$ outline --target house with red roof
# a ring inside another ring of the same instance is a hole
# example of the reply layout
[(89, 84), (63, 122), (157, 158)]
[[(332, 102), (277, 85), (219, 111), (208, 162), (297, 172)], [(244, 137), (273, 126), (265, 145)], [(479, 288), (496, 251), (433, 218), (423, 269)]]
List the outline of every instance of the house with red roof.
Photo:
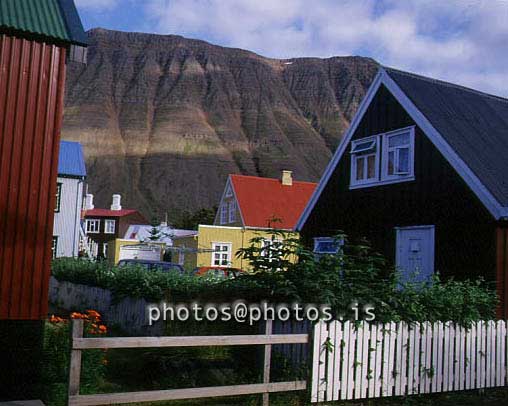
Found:
[(191, 267), (207, 267), (211, 266), (232, 267), (244, 269), (250, 267), (241, 258), (237, 258), (236, 254), (238, 250), (249, 246), (252, 238), (266, 236), (268, 242), (271, 235), (271, 230), (275, 229), (287, 231), (289, 236), (294, 236), (294, 230), (299, 219), (317, 185), (310, 182), (294, 181), (291, 171), (282, 171), (282, 176), (278, 179), (231, 174), (228, 178), (213, 225), (200, 225), (196, 236), (178, 238), (174, 239), (174, 246), (180, 247), (179, 263)]
[(108, 244), (118, 238), (123, 238), (128, 228), (132, 224), (143, 224), (147, 223), (146, 218), (138, 211), (134, 209), (126, 209), (121, 207), (121, 196), (117, 194), (112, 195), (112, 203), (109, 209), (95, 208), (93, 201), (93, 195), (87, 194), (85, 199), (84, 220), (84, 228), (86, 235), (93, 243), (94, 250), (93, 255), (98, 258), (107, 258), (107, 254)]

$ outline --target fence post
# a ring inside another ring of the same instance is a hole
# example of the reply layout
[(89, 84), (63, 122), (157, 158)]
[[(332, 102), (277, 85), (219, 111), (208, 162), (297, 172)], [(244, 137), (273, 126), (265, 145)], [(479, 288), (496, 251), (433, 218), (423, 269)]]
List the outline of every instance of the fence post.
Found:
[[(81, 364), (81, 350), (77, 350), (73, 349), (74, 339), (83, 337), (83, 324), (84, 324), (82, 319), (73, 319), (71, 322), (71, 327), (72, 331), (71, 336), (71, 352), (69, 372), (69, 388), (68, 393), (69, 397), (79, 395), (80, 380)], [(69, 401), (70, 404), (70, 398)]]
[[(270, 383), (270, 378), (271, 356), (271, 345), (265, 345), (264, 352), (264, 366), (263, 379), (263, 383), (267, 384)], [(265, 335), (272, 335), (273, 324), (273, 320), (269, 319), (270, 320), (266, 320), (266, 326)], [(269, 393), (263, 393), (263, 406), (269, 406)]]

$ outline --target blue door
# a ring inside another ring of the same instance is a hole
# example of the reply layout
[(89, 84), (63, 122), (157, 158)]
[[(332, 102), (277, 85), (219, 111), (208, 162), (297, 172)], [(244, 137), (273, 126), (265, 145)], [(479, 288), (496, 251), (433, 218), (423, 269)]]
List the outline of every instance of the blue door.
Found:
[(420, 282), (430, 280), (434, 271), (434, 250), (435, 226), (415, 226), (413, 227), (400, 227), (396, 228), (396, 264), (397, 270), (401, 273), (403, 282), (408, 281)]

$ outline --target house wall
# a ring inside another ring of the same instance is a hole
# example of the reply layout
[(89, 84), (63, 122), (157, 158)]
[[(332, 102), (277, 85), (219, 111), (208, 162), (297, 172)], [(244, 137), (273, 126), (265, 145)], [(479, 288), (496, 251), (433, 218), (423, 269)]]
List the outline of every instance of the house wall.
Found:
[[(208, 250), (208, 252), (199, 252), (195, 254), (186, 253), (185, 258), (185, 265), (190, 268), (205, 266), (213, 266), (212, 261), (213, 253), (209, 251), (212, 247), (213, 243), (232, 243), (231, 267), (248, 270), (249, 264), (244, 260), (235, 256), (239, 249), (249, 247), (251, 239), (258, 237), (270, 238), (272, 234), (268, 231), (259, 229), (254, 229), (239, 227), (214, 226), (200, 225), (198, 229), (198, 237), (193, 237), (174, 239), (174, 246), (192, 248), (196, 248), (200, 251)], [(295, 233), (288, 233), (288, 237), (298, 235)]]
[[(332, 235), (342, 230), (354, 240), (364, 236), (391, 261), (395, 260), (395, 226), (435, 225), (435, 269), (443, 275), (463, 278), (481, 276), (494, 280), (496, 273), (496, 240), (495, 221), (479, 200), (422, 131), (416, 126), (415, 137), (415, 181), (350, 190), (350, 156), (348, 147), (302, 230), (302, 236), (309, 245), (312, 237)], [(414, 125), (413, 121), (386, 88), (381, 87), (352, 138), (356, 139)]]
[[(184, 237), (173, 238), (173, 247), (188, 248), (195, 250), (198, 248), (198, 236), (190, 236)], [(184, 255), (184, 260), (182, 265), (187, 269), (190, 270), (194, 269), (197, 265), (198, 261), (198, 254), (194, 252), (185, 252)], [(180, 263), (180, 254), (173, 250), (171, 262), (176, 263)]]
[(496, 284), (498, 296), (500, 300), (497, 314), (499, 318), (505, 319), (508, 318), (508, 224), (499, 225), (497, 229), (496, 265), (497, 271)]
[(48, 306), (48, 289), (51, 255), (51, 248), (59, 146), (64, 94), (66, 49), (61, 46), (0, 34), (0, 230), (0, 319), (15, 319), (34, 320), (46, 317)]
[(56, 257), (77, 257), (79, 249), (79, 235), (81, 214), (81, 210), (83, 194), (83, 179), (73, 178), (57, 177), (57, 183), (61, 183), (61, 187), (60, 208), (58, 212), (55, 212), (54, 219), (53, 236), (58, 237)]

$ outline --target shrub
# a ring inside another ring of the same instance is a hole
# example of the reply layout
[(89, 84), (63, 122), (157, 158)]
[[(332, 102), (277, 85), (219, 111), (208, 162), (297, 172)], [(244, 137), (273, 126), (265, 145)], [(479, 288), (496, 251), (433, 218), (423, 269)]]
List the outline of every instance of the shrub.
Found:
[(351, 318), (358, 315), (352, 312), (351, 305), (358, 302), (359, 316), (364, 305), (372, 306), (377, 321), (454, 321), (466, 324), (474, 320), (494, 318), (497, 301), (496, 293), (483, 280), (471, 281), (442, 280), (437, 274), (432, 281), (422, 283), (402, 282), (399, 274), (377, 253), (364, 241), (354, 244), (349, 243), (344, 235), (336, 236), (345, 242), (341, 250), (335, 255), (325, 255), (318, 259), (296, 239), (289, 237), (283, 232), (274, 230), (269, 246), (260, 244), (261, 237), (252, 239), (250, 246), (236, 254), (251, 262), (252, 272), (241, 274), (238, 278), (224, 280), (195, 276), (190, 274), (180, 275), (176, 273), (150, 272), (138, 267), (112, 267), (104, 263), (65, 259), (53, 261), (53, 275), (58, 279), (110, 289), (117, 300), (126, 297), (142, 297), (155, 302), (165, 299), (172, 302), (230, 302), (240, 299), (256, 303), (265, 300), (272, 303), (293, 302), (330, 305), (337, 317)]

